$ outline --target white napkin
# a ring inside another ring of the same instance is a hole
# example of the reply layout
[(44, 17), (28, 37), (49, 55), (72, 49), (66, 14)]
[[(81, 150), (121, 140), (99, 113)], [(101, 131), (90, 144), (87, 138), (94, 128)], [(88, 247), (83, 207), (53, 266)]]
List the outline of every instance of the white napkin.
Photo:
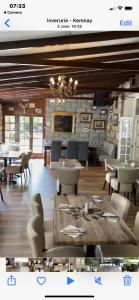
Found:
[(117, 221), (117, 219), (115, 218), (111, 219), (113, 218), (106, 219), (108, 220), (106, 221), (111, 222), (116, 223)]
[(72, 225), (69, 225), (67, 226), (59, 232), (62, 232), (67, 235), (71, 237), (75, 238), (84, 233), (85, 233), (85, 229), (77, 227)]
[(90, 197), (96, 202), (98, 202), (98, 203), (103, 201), (104, 200), (100, 199), (100, 197), (95, 195)]
[(60, 204), (60, 206), (59, 204), (57, 208), (60, 209), (67, 209), (69, 207), (68, 204)]
[(105, 217), (118, 217), (116, 215), (108, 212), (106, 212), (102, 215)]

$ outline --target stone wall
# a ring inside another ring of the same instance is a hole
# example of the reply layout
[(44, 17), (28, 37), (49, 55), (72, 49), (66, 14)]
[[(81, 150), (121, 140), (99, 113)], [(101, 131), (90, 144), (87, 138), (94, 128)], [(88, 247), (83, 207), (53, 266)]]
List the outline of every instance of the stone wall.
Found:
[[(72, 140), (76, 140), (89, 141), (90, 146), (92, 144), (97, 146), (99, 151), (102, 146), (104, 142), (105, 139), (106, 141), (106, 129), (107, 111), (107, 107), (97, 107), (99, 108), (92, 107), (92, 101), (90, 100), (66, 100), (66, 102), (62, 105), (58, 105), (52, 104), (50, 103), (50, 99), (46, 99), (46, 120), (45, 137), (45, 141), (49, 143), (54, 139), (61, 139), (65, 144), (69, 139)], [(75, 133), (71, 135), (67, 134), (53, 134), (52, 129), (52, 113), (54, 112), (75, 112), (76, 114), (75, 129)], [(91, 113), (92, 115), (92, 119), (90, 123), (82, 123), (80, 120), (80, 114), (82, 113)], [(105, 120), (105, 128), (101, 130), (100, 129), (98, 130), (94, 129), (94, 120)], [(90, 130), (87, 132), (83, 132), (87, 129), (84, 128), (88, 128)]]
[(0, 143), (2, 143), (2, 104), (0, 102)]
[[(108, 114), (107, 131), (107, 141), (115, 144), (118, 145), (119, 136), (119, 132), (120, 118), (121, 117), (123, 116), (123, 112), (124, 106), (125, 101), (123, 100), (121, 95), (119, 95), (118, 100), (113, 102), (113, 104), (108, 110)], [(117, 123), (116, 121), (117, 119)]]

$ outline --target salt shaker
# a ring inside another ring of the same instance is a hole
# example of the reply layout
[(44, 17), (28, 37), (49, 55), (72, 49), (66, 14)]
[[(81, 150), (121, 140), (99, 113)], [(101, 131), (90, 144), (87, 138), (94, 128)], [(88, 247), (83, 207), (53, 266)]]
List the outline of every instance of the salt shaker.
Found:
[(84, 212), (86, 214), (88, 214), (88, 203), (87, 201), (85, 205)]

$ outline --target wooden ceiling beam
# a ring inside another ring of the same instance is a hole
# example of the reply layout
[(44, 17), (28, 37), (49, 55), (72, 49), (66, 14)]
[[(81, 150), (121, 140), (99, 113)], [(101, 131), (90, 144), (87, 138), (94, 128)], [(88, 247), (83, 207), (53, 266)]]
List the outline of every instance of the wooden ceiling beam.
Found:
[(37, 47), (57, 45), (63, 45), (82, 43), (95, 42), (111, 40), (129, 38), (135, 37), (139, 37), (139, 32), (137, 31), (126, 31), (122, 32), (118, 31), (113, 32), (109, 31), (107, 32), (103, 32), (91, 33), (75, 35), (63, 36), (50, 37), (33, 39), (20, 40), (4, 42), (0, 42), (0, 50), (9, 49), (28, 48), (33, 47)]
[(34, 62), (39, 58), (40, 62), (42, 60), (46, 60), (51, 58), (55, 58), (56, 61), (58, 57), (59, 58), (63, 58), (63, 59), (67, 57), (82, 56), (86, 55), (101, 54), (115, 52), (119, 52), (131, 50), (137, 50), (139, 53), (139, 43), (130, 43), (126, 44), (105, 46), (98, 47), (100, 46), (95, 47), (85, 48), (74, 49), (70, 49), (58, 51), (54, 51), (42, 53), (36, 53), (20, 55), (6, 56), (0, 56), (0, 60), (1, 64), (3, 62), (20, 63), (24, 64), (29, 63), (33, 63)]
[(108, 55), (103, 57), (103, 56), (91, 58), (83, 59), (79, 59), (78, 61), (84, 62), (82, 61), (95, 62), (103, 62), (116, 61), (118, 62), (120, 60), (127, 60), (127, 62), (133, 61), (131, 60), (133, 59), (137, 59), (138, 61), (139, 57), (139, 53), (131, 53), (127, 54), (123, 54), (111, 55), (110, 56)]

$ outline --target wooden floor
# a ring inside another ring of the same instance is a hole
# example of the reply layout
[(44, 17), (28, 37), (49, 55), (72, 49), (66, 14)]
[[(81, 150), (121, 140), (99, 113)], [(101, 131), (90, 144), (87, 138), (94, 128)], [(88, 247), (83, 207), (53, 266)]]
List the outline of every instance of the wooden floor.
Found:
[[(17, 181), (18, 183), (14, 185), (4, 184), (2, 186), (4, 198), (6, 203), (6, 205), (0, 202), (0, 257), (27, 257), (31, 256), (30, 250), (27, 238), (26, 231), (28, 221), (31, 215), (31, 211), (30, 202), (32, 195), (38, 192), (41, 193), (45, 213), (45, 217), (51, 217), (53, 210), (53, 197), (56, 192), (56, 173), (43, 166), (43, 160), (35, 159), (30, 162), (31, 173), (31, 177), (24, 186), (21, 191), (20, 181), (20, 177)], [(90, 167), (82, 170), (80, 175), (79, 186), (79, 193), (84, 193), (90, 195), (108, 195), (107, 190), (103, 192), (102, 188), (104, 180), (104, 169), (101, 167)], [(134, 218), (136, 213), (139, 209), (139, 205), (135, 206), (132, 204), (131, 208), (127, 222), (130, 227), (133, 228)]]

